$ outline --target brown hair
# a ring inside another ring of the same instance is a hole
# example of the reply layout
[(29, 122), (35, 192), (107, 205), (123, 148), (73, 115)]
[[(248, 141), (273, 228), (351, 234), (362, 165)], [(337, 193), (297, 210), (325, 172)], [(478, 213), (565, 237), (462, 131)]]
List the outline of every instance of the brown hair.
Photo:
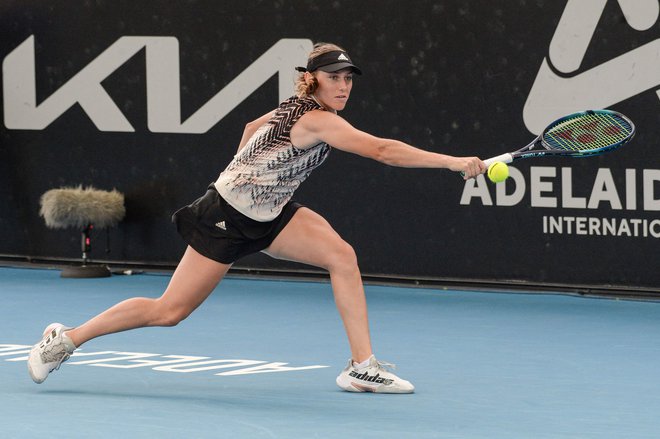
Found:
[[(313, 94), (318, 87), (318, 83), (313, 72), (312, 74), (312, 79), (309, 84), (305, 80), (305, 75), (303, 71), (296, 76), (294, 86), (297, 97), (307, 97)], [(318, 42), (314, 46), (308, 57), (310, 60), (322, 54), (329, 52), (338, 50), (344, 52), (346, 51), (339, 46), (331, 43)]]

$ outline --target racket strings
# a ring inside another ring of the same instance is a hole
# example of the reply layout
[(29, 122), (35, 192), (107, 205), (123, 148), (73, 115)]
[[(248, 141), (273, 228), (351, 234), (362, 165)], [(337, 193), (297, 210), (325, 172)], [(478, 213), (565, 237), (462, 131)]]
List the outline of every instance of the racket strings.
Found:
[(632, 128), (626, 120), (609, 113), (583, 113), (562, 121), (548, 130), (543, 136), (544, 143), (551, 148), (578, 152), (595, 151), (611, 147), (627, 139), (632, 132)]

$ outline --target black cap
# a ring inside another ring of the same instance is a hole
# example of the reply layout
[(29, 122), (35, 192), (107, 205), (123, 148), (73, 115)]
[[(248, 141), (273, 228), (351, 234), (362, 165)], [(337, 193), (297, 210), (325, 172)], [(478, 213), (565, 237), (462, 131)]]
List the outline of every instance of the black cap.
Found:
[(312, 72), (319, 70), (330, 73), (338, 71), (347, 68), (351, 68), (355, 74), (361, 75), (362, 73), (360, 69), (352, 63), (347, 53), (343, 51), (331, 51), (319, 55), (308, 60), (307, 67), (297, 67), (296, 70), (303, 72)]

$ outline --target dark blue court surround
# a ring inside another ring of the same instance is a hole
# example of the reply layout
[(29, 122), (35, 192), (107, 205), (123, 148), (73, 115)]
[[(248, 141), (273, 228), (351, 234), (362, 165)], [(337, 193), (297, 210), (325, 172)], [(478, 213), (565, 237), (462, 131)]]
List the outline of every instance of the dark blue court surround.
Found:
[[(348, 394), (340, 391), (333, 382), (350, 354), (328, 283), (226, 279), (198, 311), (176, 328), (152, 328), (112, 335), (90, 342), (41, 385), (33, 384), (26, 371), (24, 347), (37, 341), (44, 326), (54, 320), (74, 326), (119, 301), (134, 296), (158, 297), (170, 278), (164, 275), (118, 276), (98, 280), (60, 279), (58, 271), (0, 268), (1, 323), (0, 362), (2, 437), (238, 438), (360, 437), (397, 438), (652, 438), (660, 431), (660, 379), (660, 304), (583, 298), (557, 295), (505, 294), (367, 286), (374, 346), (379, 357), (399, 364), (398, 373), (418, 386), (415, 395)], [(280, 369), (325, 366), (298, 370)]]

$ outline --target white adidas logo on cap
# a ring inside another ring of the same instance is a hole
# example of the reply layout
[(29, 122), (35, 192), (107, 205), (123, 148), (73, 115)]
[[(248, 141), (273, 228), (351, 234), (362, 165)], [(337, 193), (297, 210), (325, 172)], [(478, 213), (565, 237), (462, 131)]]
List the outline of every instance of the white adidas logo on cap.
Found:
[(349, 59), (342, 53), (341, 53), (338, 58), (338, 60), (347, 61), (349, 61)]

